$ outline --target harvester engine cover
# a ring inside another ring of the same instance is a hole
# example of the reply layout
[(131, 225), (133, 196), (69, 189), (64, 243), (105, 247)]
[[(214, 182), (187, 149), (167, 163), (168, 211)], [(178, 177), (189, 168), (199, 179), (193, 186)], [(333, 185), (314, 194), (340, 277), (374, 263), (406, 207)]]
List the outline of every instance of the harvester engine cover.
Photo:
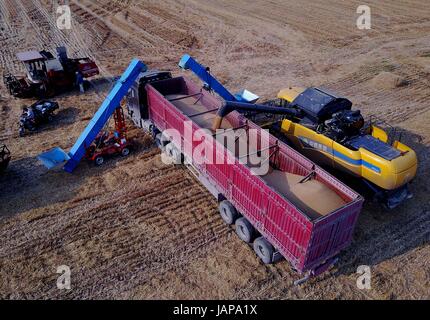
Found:
[(355, 110), (353, 111), (349, 110), (346, 110), (335, 113), (331, 119), (325, 121), (323, 126), (327, 129), (323, 131), (324, 134), (336, 141), (342, 142), (346, 139), (353, 136), (359, 135), (364, 125), (364, 119), (359, 110)]

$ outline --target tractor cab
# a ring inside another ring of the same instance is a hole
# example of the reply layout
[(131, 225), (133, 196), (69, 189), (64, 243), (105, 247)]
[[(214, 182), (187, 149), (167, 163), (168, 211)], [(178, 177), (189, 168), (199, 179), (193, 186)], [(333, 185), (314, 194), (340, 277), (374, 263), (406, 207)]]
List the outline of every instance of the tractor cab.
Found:
[(296, 149), (306, 156), (320, 164), (335, 168), (363, 178), (366, 184), (370, 186), (388, 207), (392, 208), (411, 196), (407, 189), (407, 184), (415, 177), (417, 168), (417, 160), (415, 152), (395, 138), (392, 130), (386, 131), (379, 126), (388, 127), (385, 123), (374, 122), (370, 116), (369, 121), (365, 121), (359, 110), (352, 110), (352, 103), (348, 99), (340, 97), (319, 88), (309, 88), (303, 90), (290, 88), (281, 91), (278, 95), (281, 107), (295, 109), (299, 115), (282, 120), (280, 131)]

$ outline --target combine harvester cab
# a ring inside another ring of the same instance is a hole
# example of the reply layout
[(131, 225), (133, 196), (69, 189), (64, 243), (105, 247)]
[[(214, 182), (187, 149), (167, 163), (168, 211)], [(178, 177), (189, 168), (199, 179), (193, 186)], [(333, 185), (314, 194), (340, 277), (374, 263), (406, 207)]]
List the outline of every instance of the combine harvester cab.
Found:
[(76, 72), (80, 72), (85, 79), (99, 74), (99, 70), (95, 62), (89, 58), (76, 58), (72, 59), (67, 56), (67, 52), (65, 47), (57, 47), (57, 55), (55, 56), (51, 53), (45, 50), (39, 51), (18, 52), (17, 59), (25, 66), (26, 73), (26, 77), (18, 77), (11, 74), (5, 74), (3, 78), (6, 86), (10, 94), (16, 97), (23, 98), (28, 98), (34, 96), (41, 97), (39, 98), (55, 95), (56, 93), (74, 88), (76, 80)]
[(204, 66), (200, 64), (188, 54), (185, 54), (181, 59), (178, 66), (184, 70), (192, 70), (204, 83), (204, 88), (211, 92), (212, 90), (222, 97), (225, 101), (233, 101), (249, 103), (255, 103), (260, 97), (253, 93), (245, 89), (236, 94), (232, 94), (214, 77), (210, 73), (210, 68)]
[[(408, 199), (412, 198), (408, 185), (416, 175), (418, 163), (416, 153), (412, 149), (395, 139), (390, 139), (387, 133), (370, 121), (370, 125), (365, 125), (364, 119), (359, 110), (351, 110), (352, 102), (320, 88), (311, 88), (291, 87), (281, 90), (278, 94), (277, 100), (268, 101), (263, 104), (276, 107), (267, 113), (251, 106), (244, 112), (248, 118), (264, 128), (270, 128), (278, 136), (305, 156), (318, 164), (345, 172), (362, 181), (375, 200), (388, 209), (393, 209)], [(188, 55), (184, 55), (179, 63), (179, 67), (185, 70), (190, 70), (205, 83), (205, 87), (214, 91), (227, 102), (238, 103), (256, 102), (245, 89), (241, 94), (232, 95), (210, 72), (209, 68), (202, 65)], [(294, 116), (285, 115), (277, 118), (277, 109), (282, 110), (291, 110)]]

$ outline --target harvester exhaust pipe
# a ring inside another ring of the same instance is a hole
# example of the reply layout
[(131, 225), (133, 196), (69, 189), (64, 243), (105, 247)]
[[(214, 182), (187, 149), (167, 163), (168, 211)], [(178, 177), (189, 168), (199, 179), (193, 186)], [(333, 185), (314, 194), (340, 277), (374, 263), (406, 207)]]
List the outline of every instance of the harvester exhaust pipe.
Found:
[(265, 113), (286, 115), (292, 117), (297, 117), (300, 113), (298, 110), (289, 108), (281, 107), (271, 107), (271, 106), (255, 104), (239, 102), (228, 101), (224, 101), (222, 105), (218, 110), (213, 122), (212, 129), (214, 132), (221, 127), (222, 122), (223, 118), (233, 111), (247, 111)]

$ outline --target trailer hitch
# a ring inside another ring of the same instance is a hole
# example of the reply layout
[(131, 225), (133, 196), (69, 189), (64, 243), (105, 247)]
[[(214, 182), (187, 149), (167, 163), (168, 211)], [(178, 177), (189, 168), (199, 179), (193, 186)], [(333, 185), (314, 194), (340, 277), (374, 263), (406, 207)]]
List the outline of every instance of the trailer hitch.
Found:
[(336, 257), (335, 257), (328, 260), (324, 263), (321, 265), (310, 271), (302, 278), (298, 280), (294, 281), (294, 286), (298, 286), (304, 283), (310, 279), (318, 276), (325, 272), (340, 260)]

